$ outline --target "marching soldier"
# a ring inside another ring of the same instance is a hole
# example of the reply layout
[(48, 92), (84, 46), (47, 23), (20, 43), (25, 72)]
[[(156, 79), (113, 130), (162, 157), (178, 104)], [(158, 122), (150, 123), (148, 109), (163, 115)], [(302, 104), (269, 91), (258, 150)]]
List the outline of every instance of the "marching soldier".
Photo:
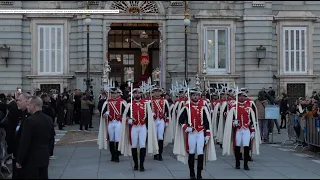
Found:
[(211, 101), (211, 112), (212, 124), (213, 136), (215, 137), (217, 136), (217, 132), (220, 114), (219, 113), (220, 108), (221, 104), (221, 102), (218, 95), (219, 92), (216, 90), (211, 93), (212, 100)]
[(257, 128), (255, 115), (251, 107), (250, 102), (245, 101), (247, 95), (240, 91), (238, 94), (238, 99), (235, 105), (232, 107), (227, 116), (225, 127), (225, 132), (223, 140), (223, 155), (230, 155), (233, 149), (236, 159), (236, 169), (240, 169), (240, 152), (241, 146), (243, 146), (244, 152), (244, 169), (249, 170), (248, 164), (249, 156), (249, 152), (250, 140), (252, 140), (253, 146), (252, 144), (253, 150), (252, 148), (253, 153), (259, 154), (259, 144), (260, 134), (254, 132)]
[(168, 142), (172, 142), (172, 135), (164, 128), (168, 127), (170, 120), (170, 116), (169, 112), (170, 108), (167, 100), (165, 99), (161, 96), (164, 92), (161, 88), (157, 87), (154, 87), (151, 92), (153, 96), (151, 100), (151, 108), (153, 112), (154, 123), (155, 125), (155, 129), (157, 136), (158, 141), (159, 153), (156, 155), (154, 155), (154, 160), (157, 160), (162, 161), (162, 155), (164, 144), (164, 137), (166, 141), (165, 145), (169, 144), (168, 143)]
[[(155, 129), (150, 102), (147, 100), (141, 99), (142, 92), (139, 87), (131, 90), (131, 102), (127, 106), (123, 118), (123, 122), (121, 129), (121, 135), (119, 149), (124, 156), (130, 156), (132, 155), (134, 163), (134, 170), (139, 170), (139, 166), (141, 172), (145, 171), (144, 164), (146, 153), (154, 155), (158, 153), (158, 149), (157, 138), (155, 133)], [(140, 164), (138, 164), (138, 145), (140, 149)]]
[(110, 90), (111, 98), (106, 100), (103, 105), (102, 110), (100, 121), (99, 134), (99, 139), (98, 141), (99, 149), (107, 149), (107, 146), (105, 140), (109, 141), (109, 147), (111, 154), (111, 161), (115, 162), (119, 162), (119, 158), (120, 152), (118, 152), (118, 148), (120, 139), (122, 116), (126, 107), (126, 101), (121, 98), (120, 97), (120, 93), (119, 89), (115, 88), (111, 88)]
[(218, 124), (217, 137), (217, 141), (220, 145), (221, 149), (222, 147), (222, 145), (224, 133), (225, 122), (227, 114), (229, 109), (226, 89), (224, 88), (223, 88), (220, 93), (220, 98), (221, 96), (220, 103), (221, 103), (220, 108), (220, 114), (218, 118), (219, 118)]
[[(188, 104), (184, 105), (178, 115), (179, 124), (176, 128), (176, 135), (174, 145), (173, 153), (177, 155), (178, 161), (181, 161), (185, 163), (188, 161), (191, 179), (196, 179), (194, 168), (195, 154), (198, 154), (197, 175), (197, 179), (202, 179), (201, 172), (203, 169), (204, 160), (212, 161), (216, 160), (216, 156), (213, 138), (209, 138), (212, 136), (212, 132), (210, 129), (211, 125), (209, 112), (203, 100), (200, 99), (201, 92), (195, 89), (190, 89), (190, 99)], [(205, 153), (206, 157), (203, 157)], [(186, 135), (183, 134), (186, 133)]]
[(178, 122), (178, 120), (176, 118), (178, 114), (178, 113), (180, 110), (184, 105), (187, 102), (186, 91), (184, 88), (180, 88), (178, 93), (178, 97), (175, 102), (172, 110), (171, 116), (172, 118), (171, 117), (172, 124), (171, 122), (172, 126), (174, 135), (175, 135), (175, 132), (176, 126)]

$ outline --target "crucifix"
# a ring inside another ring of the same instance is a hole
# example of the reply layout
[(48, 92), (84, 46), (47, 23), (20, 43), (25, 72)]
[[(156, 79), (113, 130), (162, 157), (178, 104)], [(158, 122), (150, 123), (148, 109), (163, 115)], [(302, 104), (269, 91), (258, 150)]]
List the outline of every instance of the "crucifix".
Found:
[[(155, 40), (148, 44), (144, 41), (139, 42), (141, 43), (134, 41), (136, 40), (130, 39), (126, 39), (126, 42), (130, 42), (129, 41), (134, 43), (135, 44), (140, 47), (141, 51), (141, 56), (140, 63), (142, 67), (142, 74), (144, 75), (146, 69), (149, 63), (149, 61), (148, 48), (156, 42), (158, 40)], [(148, 37), (148, 36), (144, 30), (140, 35), (140, 39), (147, 39)]]

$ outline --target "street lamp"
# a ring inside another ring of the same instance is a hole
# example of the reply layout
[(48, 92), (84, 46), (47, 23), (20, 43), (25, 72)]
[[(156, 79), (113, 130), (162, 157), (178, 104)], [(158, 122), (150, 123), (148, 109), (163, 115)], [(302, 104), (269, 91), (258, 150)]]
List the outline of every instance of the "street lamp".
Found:
[(189, 8), (188, 6), (189, 2), (187, 1), (185, 1), (185, 17), (183, 22), (185, 27), (185, 79), (187, 83), (189, 82), (188, 75), (188, 66), (187, 51), (187, 30), (189, 25), (190, 27), (191, 22), (189, 18)]
[[(86, 14), (86, 20), (85, 18), (84, 23), (87, 27), (87, 71), (86, 86), (87, 92), (89, 92), (90, 84), (91, 84), (90, 73), (90, 60), (89, 58), (90, 54), (89, 49), (90, 51), (89, 44), (89, 37), (90, 27), (91, 23), (90, 14)], [(86, 8), (88, 11), (89, 7), (89, 1), (86, 1)]]

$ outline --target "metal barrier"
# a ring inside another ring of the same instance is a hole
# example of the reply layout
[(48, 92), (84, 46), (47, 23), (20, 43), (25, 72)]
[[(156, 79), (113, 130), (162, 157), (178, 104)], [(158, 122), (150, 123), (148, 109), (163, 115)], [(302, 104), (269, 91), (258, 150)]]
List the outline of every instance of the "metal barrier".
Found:
[(295, 149), (300, 146), (303, 147), (302, 151), (307, 147), (313, 146), (316, 147), (320, 147), (320, 121), (318, 118), (310, 117), (299, 117), (296, 115), (289, 115), (287, 126), (288, 134), (288, 139), (282, 144), (286, 144), (286, 142), (290, 141), (294, 142), (295, 146), (294, 149)]
[(309, 117), (311, 118), (307, 118), (306, 123), (306, 136), (307, 136), (306, 140), (307, 144), (312, 145), (310, 146), (320, 147), (320, 120), (317, 118)]
[(284, 144), (289, 141), (292, 141), (295, 145), (294, 149), (295, 149), (300, 146), (304, 147), (303, 148), (302, 151), (306, 148), (308, 144), (306, 138), (306, 120), (304, 117), (300, 117), (297, 115), (289, 115), (288, 118), (287, 128), (288, 138), (290, 139), (285, 140)]

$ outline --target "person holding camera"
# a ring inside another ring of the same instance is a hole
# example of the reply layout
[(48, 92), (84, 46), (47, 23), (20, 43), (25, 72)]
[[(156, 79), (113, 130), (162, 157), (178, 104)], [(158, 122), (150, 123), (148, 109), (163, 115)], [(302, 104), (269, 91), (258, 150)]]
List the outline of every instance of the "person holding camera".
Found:
[(79, 130), (82, 131), (83, 131), (83, 125), (85, 128), (85, 132), (88, 131), (89, 131), (88, 128), (90, 119), (90, 115), (92, 117), (90, 109), (90, 106), (94, 104), (92, 103), (94, 102), (90, 101), (90, 94), (85, 93), (82, 95), (81, 104), (81, 113), (80, 126)]

